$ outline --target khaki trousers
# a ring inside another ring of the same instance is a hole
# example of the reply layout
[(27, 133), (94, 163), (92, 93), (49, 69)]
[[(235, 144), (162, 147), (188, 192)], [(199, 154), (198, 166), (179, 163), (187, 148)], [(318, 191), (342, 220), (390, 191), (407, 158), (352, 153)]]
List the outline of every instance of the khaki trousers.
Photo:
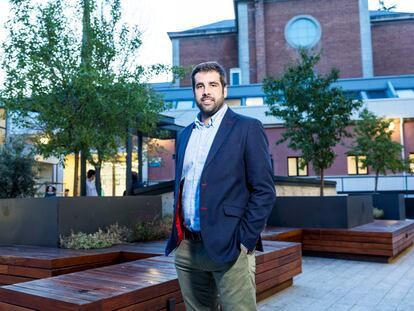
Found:
[(187, 240), (183, 240), (180, 244), (176, 251), (175, 258), (175, 265), (181, 290), (187, 311), (204, 311), (219, 310), (219, 304), (223, 311), (257, 311), (256, 302), (255, 271), (255, 253), (248, 254), (242, 250), (236, 262), (225, 264), (218, 264), (209, 258), (202, 242)]

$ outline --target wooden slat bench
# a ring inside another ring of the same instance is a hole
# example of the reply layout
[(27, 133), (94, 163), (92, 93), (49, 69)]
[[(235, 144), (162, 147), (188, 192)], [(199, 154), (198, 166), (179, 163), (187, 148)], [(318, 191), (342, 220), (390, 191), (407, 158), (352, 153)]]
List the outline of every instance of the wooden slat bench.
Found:
[(118, 245), (110, 248), (94, 250), (75, 250), (30, 246), (4, 246), (0, 247), (0, 285), (6, 285), (70, 273), (108, 265), (160, 255), (163, 253), (164, 246), (164, 242), (157, 242), (153, 243), (140, 243), (128, 245)]
[(263, 232), (262, 232), (261, 236), (263, 240), (282, 241), (284, 241), (302, 243), (302, 229), (298, 228), (277, 227), (267, 226)]
[(303, 254), (308, 255), (325, 256), (334, 257), (371, 260), (385, 262), (389, 262), (404, 250), (413, 244), (414, 238), (414, 221), (410, 220), (401, 221), (395, 220), (377, 220), (371, 223), (349, 229), (303, 229)]
[[(54, 277), (0, 287), (0, 311), (7, 310), (25, 311), (32, 310), (124, 310), (184, 310), (181, 296), (172, 257), (157, 256), (150, 258), (82, 271)], [(301, 248), (299, 243), (264, 241), (265, 252), (257, 252), (256, 259), (256, 272), (257, 292), (258, 300), (262, 299), (275, 292), (292, 284), (292, 278), (301, 272)]]

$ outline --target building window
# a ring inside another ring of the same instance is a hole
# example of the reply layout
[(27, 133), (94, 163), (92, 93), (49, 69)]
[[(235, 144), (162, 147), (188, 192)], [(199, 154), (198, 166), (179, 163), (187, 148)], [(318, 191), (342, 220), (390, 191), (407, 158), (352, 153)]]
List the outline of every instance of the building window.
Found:
[(3, 145), (5, 143), (6, 133), (5, 129), (1, 128), (0, 129), (0, 145)]
[(414, 173), (414, 153), (410, 153), (409, 155), (410, 165), (410, 172), (413, 173)]
[(398, 89), (397, 88), (396, 93), (399, 98), (414, 98), (414, 90), (412, 89)]
[(0, 145), (3, 144), (4, 144), (6, 136), (6, 115), (5, 110), (4, 108), (0, 108)]
[(364, 156), (348, 156), (347, 159), (347, 164), (348, 174), (351, 175), (364, 175), (368, 174), (368, 169), (365, 167), (364, 169), (361, 161), (367, 158)]
[(242, 83), (241, 78), (241, 69), (239, 68), (231, 68), (230, 71), (230, 85), (234, 86), (243, 84)]
[(285, 38), (289, 45), (290, 45), (294, 48), (311, 48), (317, 44), (320, 40), (321, 36), (321, 27), (318, 21), (314, 17), (307, 15), (301, 15), (293, 18), (286, 24), (285, 29)]
[(246, 106), (263, 106), (263, 98), (261, 97), (248, 97), (250, 98), (246, 98)]
[(302, 169), (300, 166), (303, 162), (304, 161), (303, 158), (299, 157), (288, 157), (288, 176), (308, 176), (308, 167), (306, 164)]
[(193, 101), (178, 101), (176, 105), (176, 109), (192, 109), (193, 107)]
[(229, 106), (241, 106), (241, 100), (239, 99), (226, 99), (225, 101), (225, 105), (226, 104)]
[(368, 99), (376, 99), (387, 98), (389, 97), (386, 92), (386, 90), (369, 90), (371, 91), (366, 91), (366, 93), (368, 97)]

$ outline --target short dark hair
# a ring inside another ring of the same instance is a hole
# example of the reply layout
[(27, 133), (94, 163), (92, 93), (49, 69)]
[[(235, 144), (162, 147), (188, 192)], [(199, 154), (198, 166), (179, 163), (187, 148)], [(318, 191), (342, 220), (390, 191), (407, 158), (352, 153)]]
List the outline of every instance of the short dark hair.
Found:
[(220, 81), (223, 87), (223, 88), (227, 85), (226, 78), (226, 73), (224, 69), (218, 62), (214, 61), (210, 61), (208, 62), (204, 62), (199, 64), (194, 67), (191, 74), (192, 85), (193, 91), (195, 88), (195, 75), (200, 72), (207, 72), (214, 71), (220, 74)]
[(87, 178), (91, 178), (92, 176), (96, 175), (96, 171), (92, 169), (91, 169), (87, 171)]

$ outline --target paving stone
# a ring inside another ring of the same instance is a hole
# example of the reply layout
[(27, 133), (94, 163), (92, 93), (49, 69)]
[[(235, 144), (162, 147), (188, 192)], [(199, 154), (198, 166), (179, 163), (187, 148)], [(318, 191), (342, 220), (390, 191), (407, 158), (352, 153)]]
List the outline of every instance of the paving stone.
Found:
[(414, 311), (414, 246), (389, 264), (311, 257), (303, 257), (302, 265), (303, 271), (299, 276), (295, 277), (292, 286), (258, 304), (258, 311), (383, 311)]

